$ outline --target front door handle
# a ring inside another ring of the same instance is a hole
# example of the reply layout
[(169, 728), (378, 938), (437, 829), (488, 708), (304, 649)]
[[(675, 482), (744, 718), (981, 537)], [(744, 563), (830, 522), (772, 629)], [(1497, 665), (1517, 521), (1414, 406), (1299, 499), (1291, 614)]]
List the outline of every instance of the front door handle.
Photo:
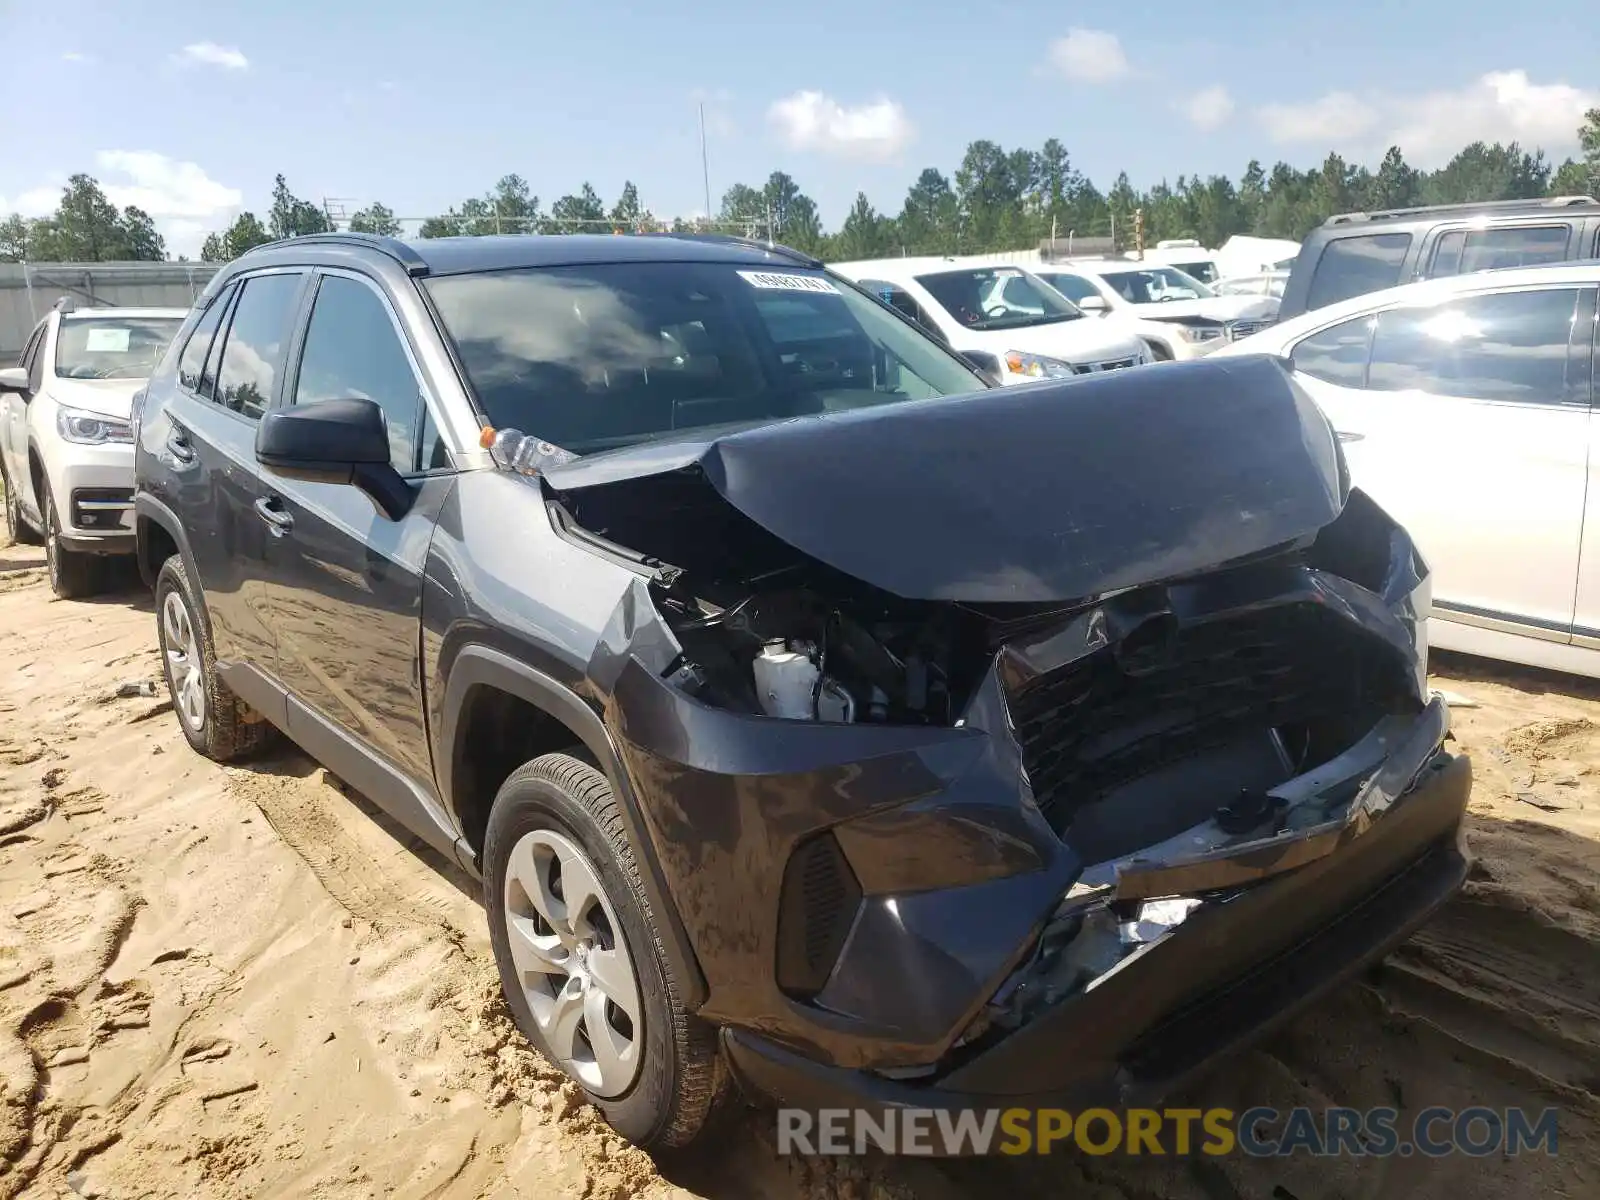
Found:
[(1365, 435), (1357, 432), (1340, 431), (1336, 431), (1338, 440), (1342, 443), (1357, 442), (1365, 439)]
[(292, 530), (294, 522), (292, 515), (280, 507), (277, 497), (264, 497), (254, 501), (254, 509), (275, 536), (283, 536)]

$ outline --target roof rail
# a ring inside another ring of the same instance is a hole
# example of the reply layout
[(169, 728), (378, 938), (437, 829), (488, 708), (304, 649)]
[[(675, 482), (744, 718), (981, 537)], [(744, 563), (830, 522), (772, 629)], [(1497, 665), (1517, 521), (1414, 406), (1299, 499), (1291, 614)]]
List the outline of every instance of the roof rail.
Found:
[(1388, 220), (1426, 214), (1447, 213), (1491, 212), (1509, 210), (1537, 210), (1541, 208), (1577, 207), (1590, 205), (1600, 207), (1600, 201), (1585, 195), (1564, 196), (1417, 206), (1384, 210), (1348, 212), (1331, 216), (1324, 222), (1325, 227), (1363, 221)]
[(785, 257), (808, 266), (820, 268), (826, 265), (819, 259), (779, 243), (771, 243), (757, 239), (723, 234), (668, 231), (643, 235), (665, 237), (715, 244), (736, 245)]
[(289, 243), (356, 246), (368, 248), (384, 254), (398, 262), (411, 276), (423, 276), (429, 273), (429, 266), (413, 247), (397, 238), (382, 235), (348, 231), (301, 235), (277, 240), (254, 248), (250, 251), (280, 248)]

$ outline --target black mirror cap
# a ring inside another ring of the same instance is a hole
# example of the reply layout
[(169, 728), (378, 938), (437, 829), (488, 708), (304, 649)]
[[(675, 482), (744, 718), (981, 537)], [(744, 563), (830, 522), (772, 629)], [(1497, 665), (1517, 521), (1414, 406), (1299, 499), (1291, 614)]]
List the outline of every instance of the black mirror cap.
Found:
[(371, 399), (355, 398), (323, 401), (267, 411), (260, 420), (254, 449), (259, 463), (289, 477), (321, 482), (350, 482), (358, 468), (388, 465), (391, 454), (382, 410)]
[(1000, 361), (997, 356), (982, 351), (963, 351), (958, 355), (991, 387), (1002, 386), (1002, 379)]

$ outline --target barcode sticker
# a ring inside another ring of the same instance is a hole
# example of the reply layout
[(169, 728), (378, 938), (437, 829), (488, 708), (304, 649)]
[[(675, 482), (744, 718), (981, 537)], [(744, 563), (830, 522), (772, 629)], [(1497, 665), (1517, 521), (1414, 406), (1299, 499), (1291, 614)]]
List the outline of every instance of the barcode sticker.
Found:
[(740, 270), (737, 274), (753, 287), (765, 290), (780, 290), (832, 294), (838, 294), (838, 288), (827, 279), (817, 276)]

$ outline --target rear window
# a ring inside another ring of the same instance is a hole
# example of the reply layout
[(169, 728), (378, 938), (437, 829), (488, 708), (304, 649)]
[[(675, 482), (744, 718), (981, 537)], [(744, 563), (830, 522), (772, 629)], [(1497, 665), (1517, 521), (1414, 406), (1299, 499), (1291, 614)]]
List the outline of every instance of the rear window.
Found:
[(1386, 233), (1336, 238), (1328, 242), (1318, 262), (1310, 285), (1307, 307), (1313, 309), (1397, 285), (1412, 242), (1411, 233)]
[(426, 284), (458, 352), (479, 405), (492, 427), (518, 429), (582, 455), (698, 429), (749, 425), (832, 411), (983, 390), (985, 385), (964, 363), (865, 295), (835, 283), (821, 272), (738, 268), (732, 265), (632, 263), (500, 271), (434, 278)]
[(1429, 278), (1566, 261), (1570, 227), (1565, 224), (1546, 226), (1507, 226), (1485, 229), (1448, 231), (1438, 239), (1429, 271)]

